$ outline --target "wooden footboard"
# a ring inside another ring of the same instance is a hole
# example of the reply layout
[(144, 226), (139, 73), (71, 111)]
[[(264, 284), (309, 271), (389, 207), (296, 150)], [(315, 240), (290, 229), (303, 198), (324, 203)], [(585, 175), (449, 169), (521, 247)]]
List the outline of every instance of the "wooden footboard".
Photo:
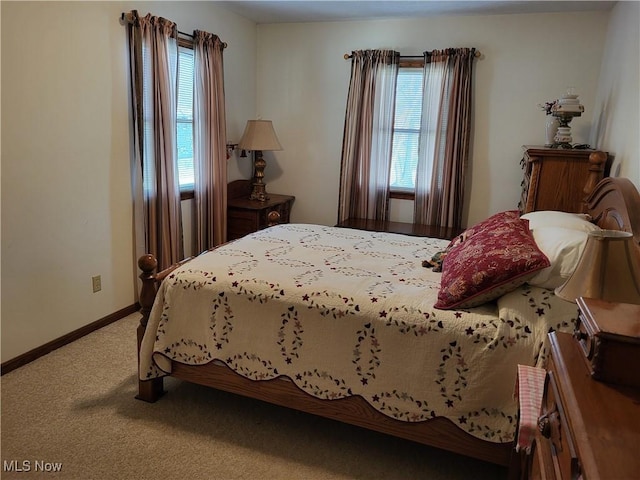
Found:
[(427, 421), (410, 423), (393, 419), (380, 413), (369, 405), (365, 400), (358, 396), (332, 400), (323, 400), (307, 394), (286, 378), (279, 378), (263, 381), (255, 381), (239, 375), (225, 365), (214, 363), (198, 366), (187, 365), (174, 362), (172, 376), (179, 379), (211, 387), (293, 409), (350, 424), (397, 437), (413, 441), (504, 466), (510, 465), (513, 442), (493, 443), (476, 438), (460, 429), (448, 419), (441, 417)]

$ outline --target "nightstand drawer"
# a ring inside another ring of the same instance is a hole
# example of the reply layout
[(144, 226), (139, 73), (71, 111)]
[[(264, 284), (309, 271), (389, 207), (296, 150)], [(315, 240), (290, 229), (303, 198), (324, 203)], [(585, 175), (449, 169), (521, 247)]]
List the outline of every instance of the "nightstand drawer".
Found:
[(229, 209), (228, 214), (229, 221), (228, 222), (228, 239), (234, 239), (239, 238), (248, 234), (256, 231), (260, 228), (260, 224), (257, 212), (238, 209)]
[(251, 186), (247, 180), (237, 180), (230, 183), (228, 191), (229, 195), (227, 203), (227, 240), (233, 240), (265, 228), (279, 224), (289, 223), (290, 213), (295, 197), (288, 195), (270, 194), (265, 201), (251, 200), (249, 194)]
[(289, 203), (287, 203), (276, 205), (270, 208), (261, 211), (260, 225), (263, 227), (289, 223)]
[(602, 300), (581, 297), (576, 300), (579, 308), (579, 314), (574, 336), (580, 346), (590, 373), (594, 379), (605, 382), (636, 387), (640, 387), (640, 369), (628, 367), (632, 365), (640, 365), (640, 305), (607, 302)]

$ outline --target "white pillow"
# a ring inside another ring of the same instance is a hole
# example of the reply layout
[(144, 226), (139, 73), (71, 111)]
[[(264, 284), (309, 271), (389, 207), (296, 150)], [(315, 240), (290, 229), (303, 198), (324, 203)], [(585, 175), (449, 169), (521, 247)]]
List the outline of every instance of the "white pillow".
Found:
[(546, 255), (550, 262), (550, 266), (540, 271), (528, 281), (529, 284), (544, 288), (555, 289), (564, 283), (571, 275), (577, 266), (587, 241), (588, 233), (582, 230), (558, 227), (539, 227), (532, 231), (534, 239), (539, 249)]
[(555, 227), (559, 227), (587, 232), (601, 229), (598, 226), (590, 222), (590, 216), (586, 214), (570, 213), (558, 211), (534, 211), (521, 216), (521, 218), (529, 221), (529, 228), (534, 231), (538, 228)]

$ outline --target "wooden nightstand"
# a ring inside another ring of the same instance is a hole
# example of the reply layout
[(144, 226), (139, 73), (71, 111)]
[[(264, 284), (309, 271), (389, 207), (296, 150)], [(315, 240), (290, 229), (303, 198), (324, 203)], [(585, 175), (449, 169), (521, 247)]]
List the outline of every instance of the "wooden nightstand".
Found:
[(527, 457), (522, 477), (528, 479), (628, 479), (637, 478), (640, 471), (640, 389), (604, 383), (592, 379), (581, 346), (570, 333), (549, 333), (551, 349), (547, 370), (547, 377), (538, 430), (535, 438), (531, 454)]
[(295, 198), (294, 196), (274, 194), (269, 194), (269, 200), (262, 202), (249, 199), (252, 184), (247, 180), (238, 180), (228, 184), (227, 213), (227, 240), (233, 240), (267, 227), (289, 222), (291, 207)]
[(640, 388), (640, 305), (610, 302), (604, 300), (581, 297), (576, 300), (579, 308), (579, 316), (574, 335), (583, 351), (585, 363), (593, 379), (601, 381)]

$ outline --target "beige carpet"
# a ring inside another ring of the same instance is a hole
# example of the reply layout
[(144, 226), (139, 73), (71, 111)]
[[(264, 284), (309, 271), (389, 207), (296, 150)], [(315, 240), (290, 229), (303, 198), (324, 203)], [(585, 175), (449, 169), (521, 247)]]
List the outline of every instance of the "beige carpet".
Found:
[[(2, 479), (58, 478), (63, 479), (355, 479), (506, 479), (506, 469), (431, 448), (275, 406), (171, 379), (165, 382), (168, 393), (155, 405), (136, 400), (136, 366), (135, 334), (138, 318), (137, 313), (106, 327), (2, 377), (1, 382), (1, 435)], [(58, 473), (42, 471), (62, 468)]]

